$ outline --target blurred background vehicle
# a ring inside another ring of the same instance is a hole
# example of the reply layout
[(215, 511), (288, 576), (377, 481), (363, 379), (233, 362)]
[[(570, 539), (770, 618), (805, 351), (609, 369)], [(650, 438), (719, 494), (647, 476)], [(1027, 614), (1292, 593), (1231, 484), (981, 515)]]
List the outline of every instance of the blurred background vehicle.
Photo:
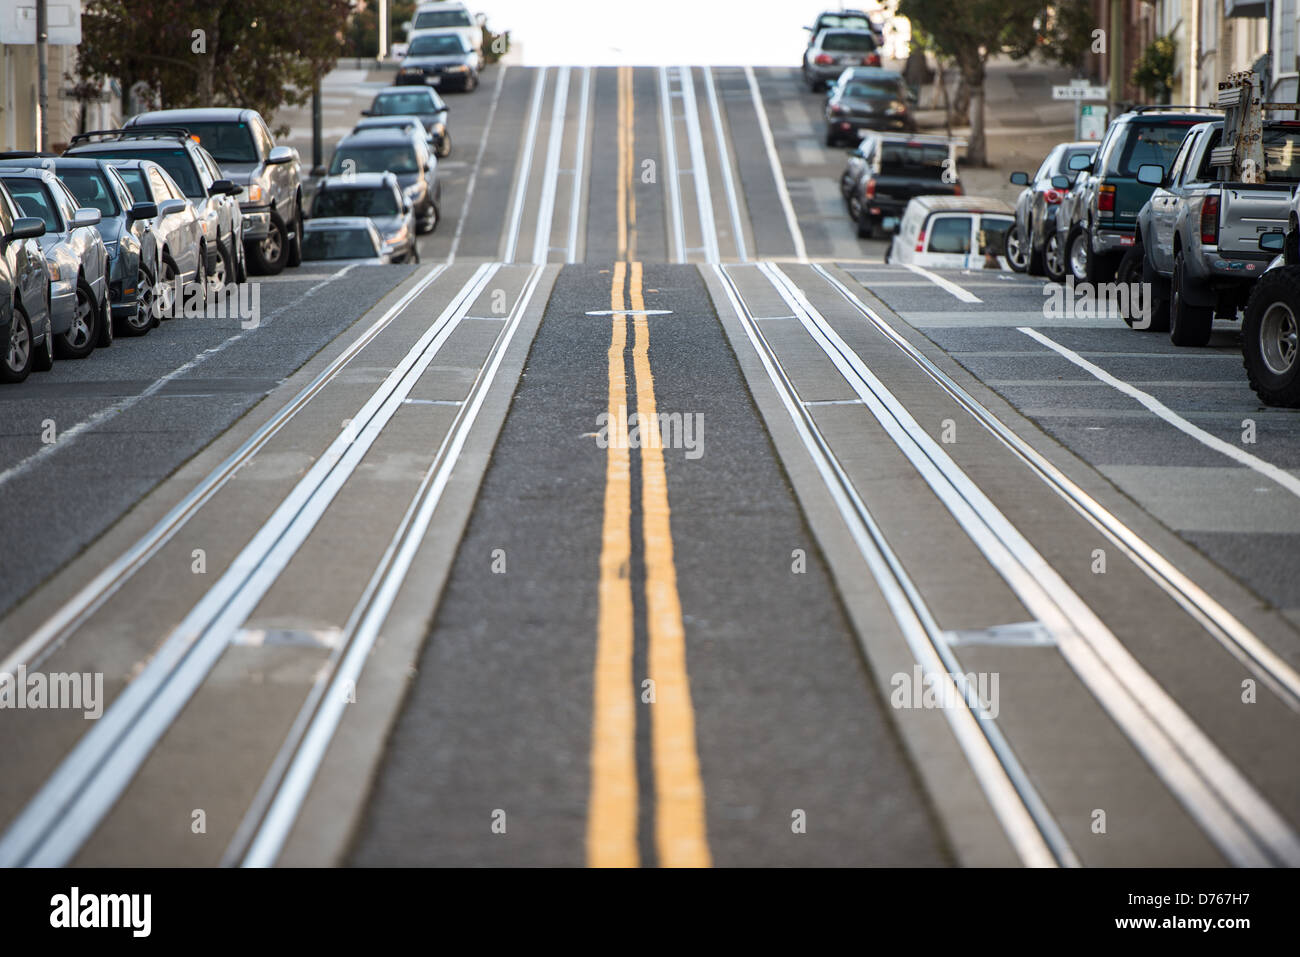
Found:
[(449, 108), (434, 89), (413, 89), (409, 87), (388, 87), (377, 92), (369, 107), (361, 112), (363, 118), (354, 128), (354, 132), (367, 128), (404, 125), (404, 118), (412, 116), (418, 117), (437, 156), (444, 157), (451, 153), (451, 138), (447, 125)]
[(366, 217), (338, 217), (307, 220), (304, 229), (304, 261), (350, 262), (374, 264), (388, 264), (393, 262), (392, 254), (384, 248), (382, 240), (374, 224)]
[(1013, 271), (1044, 275), (1043, 257), (1046, 245), (1056, 231), (1055, 219), (1061, 202), (1071, 185), (1070, 159), (1082, 155), (1091, 160), (1097, 149), (1097, 143), (1088, 141), (1060, 143), (1052, 148), (1031, 179), (1027, 173), (1018, 171), (1011, 174), (1010, 183), (1024, 186), (1015, 205), (1016, 224), (1007, 234), (1006, 257)]
[(916, 131), (916, 123), (910, 108), (915, 99), (898, 72), (874, 67), (856, 67), (843, 72), (836, 80), (825, 108), (826, 124), (825, 142), (828, 147), (846, 143), (855, 144), (868, 132), (874, 130)]
[(816, 34), (804, 53), (802, 67), (803, 79), (808, 88), (815, 92), (822, 89), (850, 66), (881, 66), (881, 60), (875, 35), (869, 30), (826, 29)]
[(1006, 233), (1014, 223), (1013, 208), (1007, 203), (998, 199), (979, 197), (919, 196), (910, 200), (904, 212), (898, 233), (893, 238), (886, 256), (888, 262), (917, 265), (929, 268), (1008, 268), (1003, 253)]
[(437, 161), (420, 137), (402, 129), (377, 129), (353, 133), (341, 140), (334, 153), (328, 171), (330, 177), (345, 177), (363, 173), (394, 172), (415, 212), (420, 233), (427, 233), (435, 230), (440, 218), (440, 197), (441, 187), (437, 172)]
[(419, 262), (416, 238), (416, 222), (412, 204), (405, 195), (396, 176), (390, 172), (378, 173), (362, 173), (349, 177), (328, 177), (321, 182), (314, 197), (311, 211), (313, 219), (363, 217), (369, 218), (380, 234), (384, 249), (395, 262)]
[(961, 195), (963, 191), (957, 170), (955, 149), (965, 145), (964, 141), (941, 136), (872, 132), (863, 139), (859, 147), (848, 154), (845, 170), (841, 177), (841, 188), (849, 215), (856, 225), (858, 238), (872, 238), (879, 232), (895, 232), (906, 205), (913, 196)]

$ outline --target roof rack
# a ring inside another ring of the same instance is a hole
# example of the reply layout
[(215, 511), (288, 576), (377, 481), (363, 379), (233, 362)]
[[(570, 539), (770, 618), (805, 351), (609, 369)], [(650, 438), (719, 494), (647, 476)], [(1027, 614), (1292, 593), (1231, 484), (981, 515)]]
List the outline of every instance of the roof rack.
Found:
[(57, 158), (59, 154), (51, 152), (39, 151), (11, 150), (13, 151), (0, 151), (0, 159), (21, 159), (44, 158)]
[(1149, 105), (1145, 106), (1133, 106), (1128, 112), (1141, 113), (1163, 111), (1200, 112), (1215, 113), (1224, 112), (1218, 107), (1194, 105)]
[(82, 143), (101, 142), (110, 142), (115, 140), (138, 139), (175, 139), (188, 140), (191, 136), (190, 130), (179, 127), (143, 126), (123, 129), (90, 131), (73, 136), (69, 143), (69, 148)]

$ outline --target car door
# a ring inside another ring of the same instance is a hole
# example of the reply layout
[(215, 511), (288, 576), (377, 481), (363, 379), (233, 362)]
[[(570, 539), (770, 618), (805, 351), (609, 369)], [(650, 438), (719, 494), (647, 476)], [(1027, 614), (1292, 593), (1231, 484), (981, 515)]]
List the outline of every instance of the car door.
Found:
[(57, 180), (50, 185), (61, 215), (67, 227), (69, 246), (80, 261), (83, 274), (91, 288), (97, 302), (106, 302), (108, 296), (107, 253), (97, 226), (72, 226), (73, 218), (79, 205), (75, 198), (62, 182)]
[(1189, 158), (1195, 151), (1202, 135), (1200, 131), (1193, 131), (1184, 140), (1179, 149), (1162, 185), (1154, 189), (1151, 198), (1151, 216), (1155, 231), (1157, 255), (1152, 257), (1152, 264), (1162, 272), (1172, 271), (1173, 261), (1173, 235), (1176, 228), (1179, 201), (1184, 192), (1182, 181)]
[(936, 213), (932, 215), (926, 229), (926, 250), (918, 259), (920, 265), (936, 268), (965, 268), (968, 264), (974, 237), (974, 217), (969, 213)]

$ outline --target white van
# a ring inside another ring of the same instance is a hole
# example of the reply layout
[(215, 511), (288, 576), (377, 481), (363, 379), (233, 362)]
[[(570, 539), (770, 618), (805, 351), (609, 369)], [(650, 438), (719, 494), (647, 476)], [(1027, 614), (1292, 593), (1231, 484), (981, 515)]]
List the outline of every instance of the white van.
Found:
[(483, 33), (480, 15), (472, 15), (465, 3), (454, 0), (438, 0), (438, 2), (424, 2), (417, 5), (411, 21), (404, 24), (408, 42), (423, 33), (454, 31), (460, 34), (479, 56), (479, 68), (483, 68)]
[(999, 199), (962, 196), (919, 196), (911, 199), (904, 211), (898, 231), (886, 253), (886, 262), (917, 265), (930, 268), (987, 268), (1010, 269), (1003, 252), (1005, 234), (1014, 225), (1014, 211), (1011, 205)]

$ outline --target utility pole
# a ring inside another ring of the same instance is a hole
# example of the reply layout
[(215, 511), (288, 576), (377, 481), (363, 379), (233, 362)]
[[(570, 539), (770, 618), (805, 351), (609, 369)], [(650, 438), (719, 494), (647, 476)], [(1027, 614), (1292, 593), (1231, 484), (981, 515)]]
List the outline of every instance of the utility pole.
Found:
[(48, 124), (47, 120), (48, 104), (48, 78), (47, 47), (48, 33), (47, 0), (36, 0), (36, 36), (38, 79), (38, 118), (36, 151), (46, 151), (48, 142)]
[(311, 176), (320, 178), (326, 174), (323, 163), (322, 124), (321, 83), (318, 77), (313, 85), (312, 98), (312, 167)]
[(387, 0), (378, 0), (378, 48), (377, 59), (382, 63), (386, 56), (388, 41), (388, 7)]
[(1107, 38), (1109, 58), (1109, 80), (1110, 116), (1118, 116), (1119, 104), (1123, 99), (1124, 92), (1123, 59), (1124, 34), (1123, 29), (1123, 0), (1109, 0), (1109, 34)]

